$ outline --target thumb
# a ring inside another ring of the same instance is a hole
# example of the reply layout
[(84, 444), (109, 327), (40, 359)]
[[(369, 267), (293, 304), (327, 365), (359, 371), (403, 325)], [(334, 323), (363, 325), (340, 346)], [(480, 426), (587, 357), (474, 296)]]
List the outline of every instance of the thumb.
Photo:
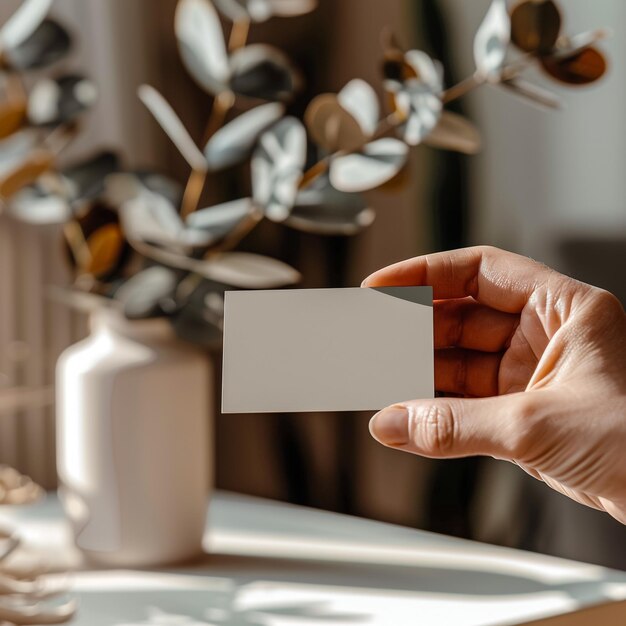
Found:
[(370, 422), (370, 431), (373, 437), (384, 445), (427, 457), (438, 458), (449, 458), (482, 455), (511, 460), (521, 459), (533, 444), (532, 438), (537, 429), (533, 427), (544, 410), (545, 404), (531, 391), (501, 396), (478, 399), (443, 398), (432, 400), (420, 400), (404, 402), (384, 409), (375, 415)]

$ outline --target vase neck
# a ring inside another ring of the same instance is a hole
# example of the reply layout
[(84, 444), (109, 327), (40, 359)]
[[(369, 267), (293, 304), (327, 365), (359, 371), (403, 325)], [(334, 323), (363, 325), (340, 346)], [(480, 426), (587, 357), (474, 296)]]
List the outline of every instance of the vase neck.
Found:
[(107, 307), (93, 312), (90, 317), (90, 328), (93, 333), (102, 332), (125, 337), (142, 341), (148, 340), (155, 341), (170, 341), (177, 338), (173, 329), (167, 318), (156, 318), (144, 320), (132, 320), (125, 317), (122, 312)]

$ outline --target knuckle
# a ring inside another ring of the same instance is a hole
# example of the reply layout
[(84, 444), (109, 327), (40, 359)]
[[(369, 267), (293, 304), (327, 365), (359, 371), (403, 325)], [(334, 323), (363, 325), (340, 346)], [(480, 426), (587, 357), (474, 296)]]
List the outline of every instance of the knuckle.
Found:
[(409, 426), (411, 439), (418, 449), (432, 456), (444, 456), (453, 450), (456, 438), (455, 433), (456, 429), (454, 413), (449, 403), (441, 403), (423, 407), (413, 407), (409, 414)]
[(622, 317), (624, 314), (624, 310), (620, 301), (615, 295), (608, 291), (602, 289), (596, 288), (593, 295), (594, 303), (598, 311), (612, 317)]
[(500, 249), (492, 245), (482, 244), (484, 245), (477, 246), (477, 249), (484, 255), (488, 256), (492, 256), (502, 252)]

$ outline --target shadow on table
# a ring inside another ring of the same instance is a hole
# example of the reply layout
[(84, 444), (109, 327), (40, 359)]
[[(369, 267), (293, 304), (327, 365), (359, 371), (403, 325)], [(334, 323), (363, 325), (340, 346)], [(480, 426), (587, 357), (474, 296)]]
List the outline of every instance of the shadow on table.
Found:
[[(145, 576), (154, 577), (157, 589), (147, 589), (141, 573), (129, 572), (140, 581), (135, 589), (132, 583), (109, 590), (106, 585), (98, 584), (98, 591), (78, 590), (80, 601), (86, 614), (108, 616), (102, 624), (121, 626), (168, 625), (201, 626), (265, 626), (269, 623), (338, 624), (360, 624), (370, 622), (367, 602), (373, 598), (384, 598), (391, 605), (405, 601), (407, 597), (444, 600), (448, 602), (475, 600), (484, 602), (523, 601), (525, 596), (534, 598), (547, 593), (559, 593), (579, 603), (597, 603), (610, 596), (607, 590), (610, 583), (624, 583), (625, 578), (617, 572), (599, 570), (600, 577), (592, 581), (551, 584), (524, 576), (465, 569), (345, 562), (328, 562), (305, 559), (283, 559), (215, 554), (206, 556), (201, 561), (173, 571), (145, 572)], [(115, 621), (115, 615), (125, 616), (123, 620)], [(111, 607), (111, 598), (115, 598), (115, 607)]]
[(114, 608), (106, 592), (84, 592), (80, 594), (80, 605), (85, 614), (101, 616), (103, 621), (94, 622), (91, 626), (176, 626), (261, 626), (267, 626), (268, 618), (297, 620), (305, 624), (355, 624), (367, 622), (370, 616), (364, 613), (332, 611), (325, 602), (264, 603), (250, 608), (240, 606), (239, 599), (242, 588), (234, 584), (230, 590), (218, 591), (189, 591), (183, 590), (115, 592)]
[(431, 595), (436, 594), (455, 596), (517, 596), (556, 591), (566, 594), (572, 599), (582, 602), (609, 599), (608, 587), (612, 584), (626, 585), (626, 575), (605, 570), (597, 580), (552, 584), (517, 575), (469, 569), (424, 566), (418, 565), (392, 565), (361, 563), (331, 563), (324, 561), (282, 559), (229, 555), (207, 555), (205, 564), (199, 564), (191, 569), (183, 570), (185, 574), (227, 577), (240, 586), (259, 580), (263, 581), (350, 588), (417, 592)]

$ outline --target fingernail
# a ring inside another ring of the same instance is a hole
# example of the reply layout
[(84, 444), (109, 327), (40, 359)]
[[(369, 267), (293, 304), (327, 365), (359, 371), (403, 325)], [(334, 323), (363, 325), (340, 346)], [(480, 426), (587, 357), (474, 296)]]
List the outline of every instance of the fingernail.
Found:
[(383, 444), (391, 446), (399, 446), (407, 444), (409, 439), (408, 426), (408, 412), (403, 406), (394, 406), (382, 410), (373, 416), (370, 422), (369, 428), (373, 437)]

